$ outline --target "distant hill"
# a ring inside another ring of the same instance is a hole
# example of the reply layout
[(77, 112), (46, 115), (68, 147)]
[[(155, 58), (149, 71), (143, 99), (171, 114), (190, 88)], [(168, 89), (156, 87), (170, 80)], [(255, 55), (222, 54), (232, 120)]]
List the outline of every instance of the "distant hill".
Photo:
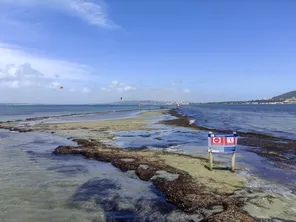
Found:
[(263, 99), (244, 101), (230, 101), (216, 102), (211, 102), (206, 104), (296, 104), (296, 90), (294, 91), (288, 92), (271, 98), (269, 99)]
[(270, 99), (273, 100), (278, 101), (283, 100), (290, 99), (294, 97), (296, 98), (296, 90), (294, 91), (288, 92), (272, 98)]

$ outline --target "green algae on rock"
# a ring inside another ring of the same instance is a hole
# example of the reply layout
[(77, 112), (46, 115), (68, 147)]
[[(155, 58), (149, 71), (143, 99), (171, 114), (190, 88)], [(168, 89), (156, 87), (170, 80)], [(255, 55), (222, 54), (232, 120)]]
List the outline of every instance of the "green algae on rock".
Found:
[[(175, 205), (182, 210), (188, 213), (192, 213), (199, 214), (203, 217), (205, 221), (256, 221), (252, 217), (242, 210), (243, 202), (236, 198), (231, 196), (232, 191), (239, 188), (236, 186), (227, 185), (222, 189), (229, 189), (228, 192), (219, 192), (219, 190), (213, 188), (215, 184), (220, 184), (219, 179), (205, 182), (197, 177), (195, 178), (185, 171), (183, 166), (173, 165), (169, 162), (178, 159), (179, 155), (170, 153), (154, 151), (132, 151), (124, 150), (101, 144), (95, 146), (86, 146), (80, 145), (75, 147), (65, 146), (60, 146), (55, 149), (54, 154), (78, 154), (101, 161), (110, 162), (116, 167), (123, 171), (134, 170), (141, 180), (150, 181), (161, 191), (166, 195), (167, 201)], [(199, 159), (195, 157), (181, 155), (183, 159), (194, 166), (198, 165), (198, 162), (190, 161), (192, 159)], [(88, 142), (84, 142), (80, 140), (80, 144), (88, 144)], [(229, 175), (232, 173), (228, 171)]]

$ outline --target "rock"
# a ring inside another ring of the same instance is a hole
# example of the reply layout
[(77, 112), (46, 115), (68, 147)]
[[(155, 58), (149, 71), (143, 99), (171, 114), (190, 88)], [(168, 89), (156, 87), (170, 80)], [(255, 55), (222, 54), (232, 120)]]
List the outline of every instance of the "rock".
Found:
[(141, 164), (140, 166), (139, 164), (139, 168), (141, 168), (145, 170), (147, 170), (149, 167), (149, 165), (145, 165)]
[(155, 175), (156, 171), (158, 171), (158, 168), (152, 166), (146, 165), (141, 164), (136, 170), (136, 174), (141, 180), (148, 181)]
[(99, 144), (95, 141), (90, 141), (86, 139), (75, 139), (71, 140), (78, 143), (76, 144), (86, 147), (91, 147), (96, 146)]
[(131, 162), (135, 161), (135, 159), (129, 158), (123, 158), (119, 160), (126, 162)]
[(205, 219), (205, 222), (255, 222), (255, 220), (250, 216), (249, 216), (245, 213), (243, 213), (236, 209), (230, 209), (228, 210), (218, 214), (213, 215)]
[(168, 171), (158, 170), (160, 171), (156, 171), (156, 175), (155, 175), (150, 179), (153, 180), (159, 178), (160, 178), (170, 181), (176, 180), (179, 176), (178, 174), (173, 174), (166, 172)]
[[(79, 140), (80, 144), (85, 144), (86, 146), (81, 145), (76, 147), (72, 146), (60, 146), (55, 149), (54, 154), (81, 154), (88, 158), (93, 158), (100, 161), (109, 162), (116, 167), (123, 171), (134, 170), (137, 176), (142, 180), (148, 181), (150, 180), (156, 188), (165, 194), (167, 202), (172, 203), (180, 209), (190, 214), (202, 215), (203, 221), (237, 221), (252, 222), (255, 220), (246, 213), (240, 210), (241, 202), (238, 198), (233, 198), (228, 195), (218, 194), (195, 181), (187, 172), (176, 169), (160, 161), (155, 160), (155, 157), (151, 159), (134, 151), (120, 150), (115, 148), (105, 147), (99, 143), (94, 142), (104, 148), (100, 148), (89, 145), (94, 143), (93, 141), (83, 140)], [(198, 220), (202, 218), (198, 216)]]

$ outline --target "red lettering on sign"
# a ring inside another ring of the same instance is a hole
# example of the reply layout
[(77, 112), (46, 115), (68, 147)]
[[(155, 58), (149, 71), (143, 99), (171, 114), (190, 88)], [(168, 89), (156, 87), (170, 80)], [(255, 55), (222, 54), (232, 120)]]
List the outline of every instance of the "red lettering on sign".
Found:
[(211, 137), (211, 145), (223, 145), (224, 143), (224, 138), (222, 137)]

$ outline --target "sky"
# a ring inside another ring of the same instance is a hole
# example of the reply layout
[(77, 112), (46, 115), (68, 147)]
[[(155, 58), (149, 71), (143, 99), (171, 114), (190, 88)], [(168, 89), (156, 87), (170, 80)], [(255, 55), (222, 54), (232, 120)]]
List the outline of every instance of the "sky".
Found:
[[(121, 96), (125, 100), (153, 100), (202, 102), (257, 99), (275, 96), (295, 89), (296, 75), (296, 13), (296, 1), (289, 0), (148, 0), (13, 0), (0, 0), (0, 103), (53, 103), (57, 104), (102, 103), (119, 101)], [(61, 84), (64, 88), (60, 89)]]

